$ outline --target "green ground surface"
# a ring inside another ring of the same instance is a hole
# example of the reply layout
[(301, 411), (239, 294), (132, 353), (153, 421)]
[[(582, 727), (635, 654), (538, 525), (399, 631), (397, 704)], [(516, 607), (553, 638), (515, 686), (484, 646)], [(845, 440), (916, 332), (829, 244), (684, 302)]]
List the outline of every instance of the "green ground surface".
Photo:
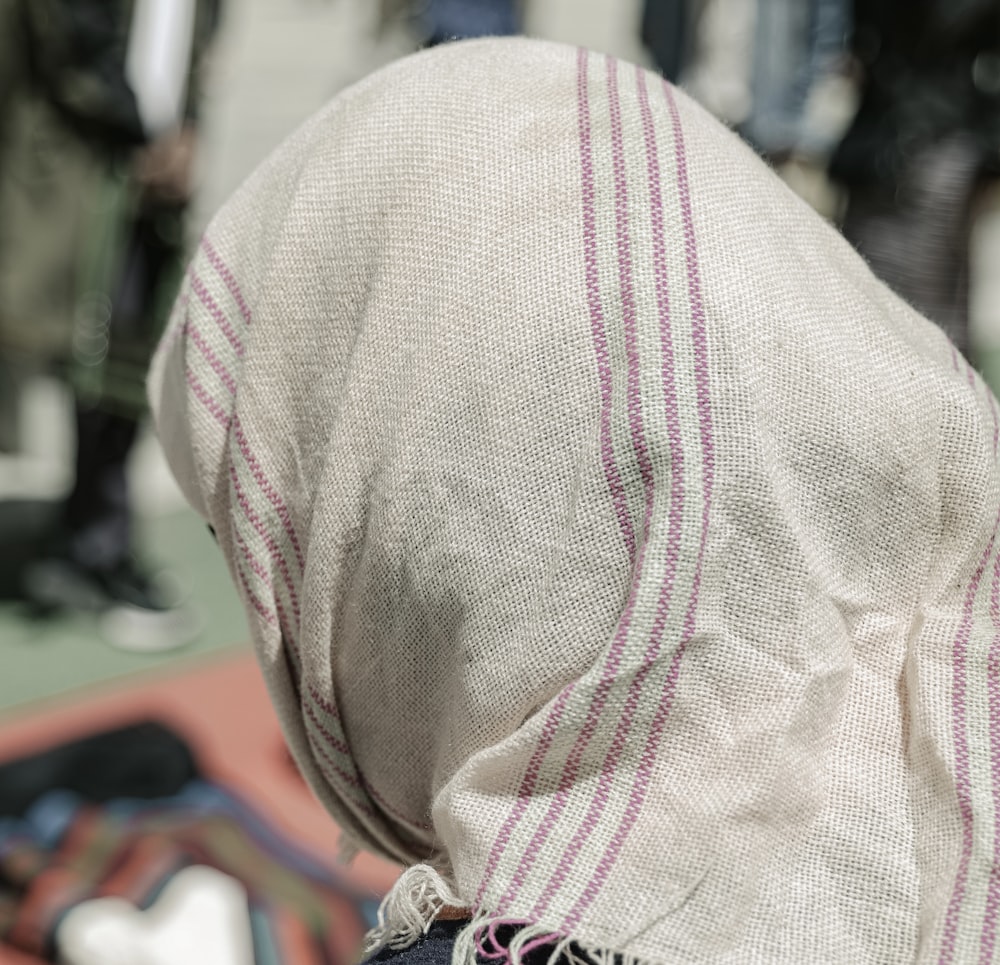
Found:
[(187, 511), (140, 521), (138, 536), (144, 557), (169, 567), (190, 591), (191, 603), (201, 618), (203, 629), (196, 642), (172, 652), (151, 655), (127, 653), (114, 649), (99, 636), (97, 618), (92, 615), (59, 615), (33, 620), (26, 606), (16, 598), (11, 560), (18, 558), (25, 542), (25, 532), (36, 531), (50, 510), (42, 503), (5, 504), (0, 515), (0, 536), (7, 573), (0, 572), (0, 591), (6, 576), (7, 592), (0, 594), (0, 712), (29, 709), (32, 702), (135, 674), (142, 674), (230, 648), (246, 647), (249, 635), (242, 609), (219, 550), (197, 515)]

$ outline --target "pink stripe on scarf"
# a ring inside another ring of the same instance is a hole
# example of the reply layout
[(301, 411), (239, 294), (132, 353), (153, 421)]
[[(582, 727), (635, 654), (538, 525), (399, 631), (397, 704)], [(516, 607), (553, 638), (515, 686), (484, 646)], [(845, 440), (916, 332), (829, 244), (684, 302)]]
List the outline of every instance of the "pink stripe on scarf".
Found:
[(189, 365), (185, 365), (185, 378), (194, 395), (223, 428), (228, 431), (232, 420), (230, 415), (204, 387), (192, 370)]
[(633, 448), (642, 480), (645, 499), (645, 516), (644, 539), (648, 536), (648, 527), (653, 501), (653, 472), (642, 423), (640, 384), (641, 364), (638, 347), (637, 314), (635, 301), (628, 204), (628, 186), (625, 166), (624, 141), (616, 59), (605, 56), (610, 113), (612, 156), (615, 196), (616, 233), (619, 284), (621, 294), (627, 363), (627, 383), (626, 404)]
[[(317, 722), (321, 732), (335, 750), (351, 759), (351, 753), (349, 748), (345, 741), (341, 740), (331, 733)], [(329, 713), (324, 705), (325, 702), (321, 699), (312, 685), (308, 685), (308, 693), (316, 704), (330, 716), (337, 719), (339, 727), (339, 718)]]
[[(521, 862), (496, 908), (496, 914), (504, 914), (518, 893), (565, 808), (569, 791), (574, 785), (587, 748), (597, 728), (620, 667), (637, 598), (653, 504), (652, 469), (643, 434), (639, 390), (639, 360), (628, 217), (628, 189), (625, 169), (623, 133), (617, 79), (617, 61), (607, 56), (605, 62), (610, 111), (619, 276), (628, 367), (627, 404), (631, 434), (644, 487), (645, 507), (643, 538), (633, 563), (633, 579), (630, 593), (588, 710), (586, 719), (564, 764), (558, 787), (549, 808), (528, 844)], [(565, 856), (564, 860), (572, 861), (574, 856)]]
[(635, 560), (636, 540), (621, 478), (615, 459), (611, 428), (613, 382), (601, 297), (597, 257), (595, 178), (593, 165), (588, 80), (588, 52), (582, 49), (578, 53), (578, 81), (577, 85), (580, 140), (585, 282), (601, 397), (600, 430), (601, 460), (630, 562)]
[(200, 333), (192, 320), (188, 319), (185, 324), (185, 329), (207, 362), (232, 395), (236, 396), (236, 385), (232, 376)]
[(228, 320), (198, 275), (192, 267), (190, 271), (191, 286), (201, 303), (211, 315), (219, 328), (223, 333), (238, 357), (243, 357), (244, 349), (242, 342), (233, 329)]
[(310, 687), (310, 693), (315, 703), (329, 716), (336, 720), (338, 726), (342, 731), (343, 728), (338, 708), (323, 697), (319, 692)]
[(233, 274), (229, 268), (223, 261), (208, 238), (204, 235), (201, 245), (210, 263), (224, 282), (237, 304), (248, 327), (251, 323), (251, 313), (240, 288)]
[(966, 691), (967, 687), (966, 668), (967, 649), (971, 632), (974, 603), (986, 567), (994, 546), (1000, 521), (998, 516), (990, 541), (979, 563), (967, 590), (962, 619), (954, 646), (953, 681), (953, 723), (955, 746), (955, 770), (956, 790), (962, 827), (962, 842), (955, 882), (946, 913), (939, 963), (946, 965), (954, 960), (959, 919), (964, 898), (973, 845), (974, 816), (972, 807), (966, 708)]
[(293, 640), (285, 613), (274, 591), (273, 581), (270, 574), (252, 552), (249, 546), (239, 533), (233, 530), (234, 539), (243, 556), (246, 563), (264, 584), (271, 595), (277, 617), (277, 625), (282, 635), (282, 639), (290, 651), (295, 663), (295, 671), (298, 676), (302, 667), (297, 647)]
[(671, 709), (682, 657), (694, 632), (702, 569), (706, 545), (714, 480), (714, 447), (708, 369), (707, 331), (701, 292), (700, 276), (683, 132), (678, 109), (669, 83), (663, 80), (663, 89), (671, 115), (677, 165), (677, 186), (681, 206), (692, 322), (692, 336), (695, 352), (694, 366), (703, 462), (703, 506), (701, 535), (692, 588), (681, 641), (675, 652), (621, 823), (583, 893), (562, 923), (561, 931), (572, 932), (603, 887), (643, 806), (666, 720)]
[[(315, 730), (320, 734), (329, 745), (342, 754), (348, 757), (352, 770), (356, 772), (356, 767), (349, 753), (341, 742), (337, 741), (323, 725), (320, 721), (311, 707), (303, 701), (303, 708), (307, 716), (314, 726)], [(362, 789), (361, 781), (355, 774), (351, 774), (341, 769), (341, 765), (335, 765), (343, 776), (346, 782), (357, 789)], [(332, 758), (327, 758), (332, 762)]]
[[(604, 326), (604, 309), (601, 303), (600, 277), (597, 267), (597, 206), (595, 200), (593, 151), (590, 133), (590, 105), (587, 77), (588, 58), (585, 49), (577, 52), (577, 94), (580, 130), (580, 161), (582, 177), (583, 211), (583, 248), (585, 283), (587, 287), (587, 305), (590, 311), (590, 325), (594, 341), (594, 353), (597, 357), (597, 379), (601, 387), (601, 459), (627, 552), (630, 560), (635, 561), (636, 547), (635, 533), (625, 497), (625, 491), (615, 459), (614, 444), (611, 437), (611, 404), (613, 383), (607, 337)], [(630, 402), (629, 413), (631, 417), (632, 407)]]
[[(361, 794), (365, 793), (357, 779), (336, 763), (322, 744), (309, 740), (310, 744), (319, 754), (333, 773), (339, 778), (341, 782), (353, 788)], [(365, 798), (359, 799), (351, 797), (351, 803), (369, 818), (375, 818), (374, 810)]]
[[(346, 744), (338, 740), (320, 721), (311, 707), (303, 700), (302, 707), (320, 735), (335, 750), (346, 756), (352, 771), (347, 771), (334, 760), (326, 749), (318, 744), (316, 748), (345, 784), (364, 795), (363, 799), (355, 802), (370, 818), (376, 818), (376, 813), (371, 803), (371, 798), (375, 798), (392, 816), (414, 827), (422, 827), (404, 815), (399, 814), (376, 794), (372, 793), (372, 789), (368, 782), (362, 777)], [(315, 692), (310, 687), (310, 691), (315, 697)]]
[(608, 803), (617, 768), (628, 739), (646, 680), (662, 648), (663, 636), (671, 602), (679, 557), (683, 510), (683, 451), (675, 382), (662, 197), (660, 186), (661, 176), (652, 114), (643, 69), (635, 68), (645, 143), (650, 200), (654, 272), (660, 333), (666, 428), (671, 459), (671, 481), (669, 525), (665, 555), (666, 564), (649, 645), (643, 657), (643, 663), (630, 685), (623, 711), (599, 777), (597, 789), (584, 819), (564, 853), (556, 870), (530, 914), (532, 920), (539, 920), (573, 868), (578, 854), (597, 824)]
[(990, 750), (994, 815), (993, 846), (994, 856), (990, 872), (982, 933), (980, 943), (980, 964), (985, 965), (994, 961), (997, 916), (1000, 909), (1000, 557), (995, 561), (990, 597), (990, 614), (995, 632), (991, 644), (987, 664), (987, 684), (989, 711)]
[(291, 543), (300, 571), (304, 572), (305, 568), (304, 556), (292, 523), (291, 516), (287, 505), (267, 478), (247, 441), (239, 416), (234, 416), (233, 425), (234, 438), (260, 490), (268, 499), (281, 521)]
[(230, 463), (229, 474), (237, 500), (246, 518), (261, 537), (281, 575), (291, 603), (296, 627), (300, 619), (300, 612), (297, 597), (287, 564), (279, 548), (251, 504), (240, 482), (234, 466)]
[[(612, 376), (601, 302), (597, 258), (596, 209), (588, 84), (588, 51), (579, 48), (577, 55), (577, 92), (580, 152), (585, 281), (602, 403), (600, 422), (601, 457), (605, 475), (615, 508), (615, 512), (630, 559), (635, 558), (635, 538), (622, 483), (615, 461), (611, 433)], [(559, 695), (550, 710), (522, 781), (516, 800), (492, 846), (473, 906), (478, 909), (514, 830), (526, 812), (535, 790), (542, 763), (547, 755), (575, 685), (570, 683)]]
[(237, 570), (238, 575), (246, 597), (256, 612), (270, 625), (275, 626), (277, 623), (277, 618), (275, 613), (267, 608), (250, 587), (248, 582), (242, 570)]
[(551, 745), (566, 705), (574, 689), (574, 684), (565, 687), (558, 696), (543, 727), (541, 735), (523, 779), (516, 801), (493, 845), (474, 903), (474, 908), (479, 909), (486, 888), (492, 878), (501, 854), (505, 851), (513, 831), (522, 818), (532, 798), (540, 772), (541, 764)]
[[(430, 826), (413, 820), (399, 811), (381, 796), (371, 784), (361, 775), (359, 779), (361, 784), (374, 800), (378, 802), (388, 813), (414, 828), (424, 831), (428, 830)], [(311, 684), (308, 688), (308, 695), (318, 707), (326, 713), (335, 722), (338, 729), (343, 733), (343, 727), (338, 709), (321, 695)], [(325, 728), (321, 727), (321, 733), (336, 750), (350, 759), (354, 767), (353, 758), (346, 740), (341, 740)], [(312, 713), (307, 706), (307, 712)]]

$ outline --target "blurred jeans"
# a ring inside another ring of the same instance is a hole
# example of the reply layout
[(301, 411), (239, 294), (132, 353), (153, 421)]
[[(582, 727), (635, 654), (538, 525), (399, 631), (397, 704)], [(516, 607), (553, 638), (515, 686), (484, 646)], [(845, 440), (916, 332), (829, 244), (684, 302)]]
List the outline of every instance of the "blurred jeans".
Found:
[(811, 153), (824, 153), (833, 145), (816, 140), (816, 136), (804, 129), (804, 119), (806, 104), (814, 84), (829, 71), (844, 51), (850, 31), (851, 12), (847, 0), (758, 0), (753, 71), (751, 87), (753, 105), (751, 115), (742, 126), (742, 133), (759, 152), (768, 156), (799, 149)]
[(520, 26), (515, 0), (428, 0), (422, 9), (421, 18), (426, 35), (433, 42), (487, 36), (513, 35), (519, 32)]

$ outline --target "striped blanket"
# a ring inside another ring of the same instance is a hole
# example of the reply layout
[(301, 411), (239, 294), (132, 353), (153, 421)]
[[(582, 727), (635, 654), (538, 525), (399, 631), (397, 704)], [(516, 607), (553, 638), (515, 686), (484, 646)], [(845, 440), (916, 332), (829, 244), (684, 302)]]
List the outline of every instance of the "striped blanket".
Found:
[(88, 804), (71, 792), (53, 791), (38, 800), (22, 818), (0, 818), (0, 941), (41, 958), (55, 958), (57, 929), (68, 912), (84, 902), (107, 897), (121, 897), (141, 909), (149, 908), (179, 872), (194, 865), (213, 867), (239, 881), (246, 889), (256, 965), (347, 965), (358, 957), (362, 937), (373, 915), (373, 899), (365, 896), (286, 840), (232, 792), (206, 782), (193, 781), (174, 797), (148, 800), (120, 799), (101, 805)]

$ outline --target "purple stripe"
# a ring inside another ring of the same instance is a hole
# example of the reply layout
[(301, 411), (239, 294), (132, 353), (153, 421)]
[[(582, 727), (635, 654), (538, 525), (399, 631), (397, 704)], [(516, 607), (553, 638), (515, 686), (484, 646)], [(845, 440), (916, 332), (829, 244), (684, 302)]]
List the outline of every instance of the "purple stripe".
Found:
[(587, 51), (581, 49), (577, 54), (577, 100), (580, 130), (580, 162), (582, 179), (584, 276), (587, 289), (587, 306), (590, 311), (590, 326), (594, 341), (594, 353), (597, 358), (597, 380), (601, 388), (601, 459), (629, 559), (635, 560), (635, 535), (625, 496), (625, 491), (615, 459), (614, 444), (611, 437), (611, 413), (612, 391), (611, 359), (608, 350), (607, 334), (604, 327), (604, 310), (601, 300), (600, 276), (597, 266), (597, 207), (595, 198), (593, 148), (591, 141), (590, 108), (589, 92), (587, 86)]
[[(601, 304), (597, 254), (596, 208), (588, 82), (588, 51), (579, 48), (577, 55), (577, 95), (580, 153), (585, 282), (601, 397), (600, 432), (601, 459), (616, 515), (630, 560), (635, 558), (635, 538), (620, 476), (615, 462), (611, 434), (612, 376)], [(517, 798), (492, 846), (473, 906), (480, 909), (486, 891), (514, 831), (526, 812), (535, 790), (542, 764), (549, 750), (575, 685), (570, 683), (558, 696), (550, 710), (518, 791)]]
[[(337, 763), (323, 744), (314, 738), (306, 725), (307, 740), (310, 746), (323, 760), (317, 762), (322, 773), (328, 769), (338, 778), (340, 782), (353, 790), (359, 796), (351, 795), (345, 795), (346, 802), (352, 806), (372, 820), (377, 820), (376, 814), (367, 796), (356, 775), (344, 769), (341, 765)], [(309, 707), (305, 706), (307, 716), (315, 723), (315, 719)], [(325, 777), (330, 780), (329, 773), (324, 773)]]
[[(347, 785), (363, 796), (361, 800), (354, 800), (355, 805), (368, 816), (374, 819), (376, 815), (363, 784), (357, 773), (357, 767), (347, 751), (341, 751), (347, 754), (351, 771), (347, 770), (335, 761), (326, 748), (310, 738), (310, 744), (324, 759), (328, 765), (341, 780)], [(320, 735), (329, 742), (337, 744), (336, 740), (322, 724), (307, 703), (303, 702), (302, 706), (306, 715)]]
[(224, 282), (236, 302), (247, 325), (251, 325), (251, 314), (248, 306), (237, 282), (229, 267), (225, 264), (206, 235), (202, 240), (202, 246), (210, 263)]
[(617, 61), (609, 56), (605, 57), (610, 110), (611, 140), (615, 198), (616, 235), (619, 281), (622, 306), (627, 364), (627, 383), (626, 402), (632, 443), (644, 489), (646, 524), (644, 539), (648, 536), (648, 524), (653, 502), (653, 471), (645, 438), (643, 433), (640, 386), (640, 366), (630, 233), (628, 187), (625, 163), (624, 140), (617, 72)]
[(257, 559), (251, 551), (245, 540), (241, 537), (239, 533), (234, 531), (234, 539), (244, 558), (250, 568), (261, 580), (273, 596), (273, 583), (270, 574)]
[[(319, 722), (307, 705), (302, 704), (324, 737), (333, 748), (350, 760), (352, 766), (359, 775), (360, 786), (392, 816), (422, 832), (428, 830), (430, 826), (416, 821), (401, 812), (383, 798), (358, 770), (346, 740), (338, 738)], [(343, 734), (343, 728), (338, 710), (335, 705), (326, 700), (313, 686), (309, 685), (308, 694), (316, 705), (333, 720), (336, 728)]]
[(226, 411), (207, 391), (188, 365), (185, 365), (185, 377), (189, 386), (196, 397), (225, 430), (229, 429), (232, 421), (231, 417)]
[[(565, 807), (585, 752), (596, 730), (618, 674), (639, 590), (653, 506), (653, 477), (651, 463), (643, 434), (639, 378), (640, 372), (628, 213), (628, 189), (625, 165), (623, 132), (616, 59), (605, 57), (610, 116), (611, 147), (615, 198), (616, 235), (619, 282), (622, 301), (627, 363), (627, 407), (632, 440), (643, 483), (645, 503), (643, 538), (638, 548), (630, 594), (588, 711), (588, 716), (567, 759), (557, 792), (549, 809), (527, 847), (525, 856), (501, 901), (498, 911), (502, 914), (516, 895)], [(605, 802), (600, 785), (586, 818), (574, 838), (574, 844), (566, 850), (530, 916), (534, 920), (539, 920), (576, 859), (575, 848), (581, 847), (593, 826), (587, 824)]]
[(283, 641), (289, 649), (294, 660), (295, 676), (301, 672), (301, 663), (296, 644), (294, 643), (286, 615), (274, 591), (274, 585), (270, 574), (252, 552), (249, 546), (235, 529), (233, 533), (235, 541), (250, 569), (260, 578), (267, 588), (273, 600), (274, 610), (277, 615), (278, 627), (282, 634)]
[(692, 589), (680, 643), (675, 651), (621, 823), (579, 899), (564, 920), (561, 930), (568, 932), (574, 930), (603, 887), (642, 809), (667, 718), (671, 709), (682, 658), (693, 635), (706, 545), (714, 480), (714, 448), (709, 383), (707, 331), (701, 292), (700, 275), (683, 131), (677, 107), (670, 84), (663, 80), (663, 89), (671, 116), (677, 167), (677, 185), (682, 215), (694, 349), (695, 384), (702, 449), (703, 501), (701, 534)]
[[(364, 788), (389, 814), (407, 824), (422, 831), (427, 830), (429, 826), (415, 821), (398, 810), (391, 804), (359, 773), (359, 786)], [(349, 759), (356, 772), (358, 771), (347, 743), (336, 736), (320, 722), (308, 705), (302, 704), (320, 733), (332, 748)], [(329, 712), (326, 708), (332, 706), (310, 685), (307, 692), (314, 702), (336, 722), (336, 726), (342, 731), (339, 714)]]
[(648, 676), (660, 654), (672, 597), (679, 559), (683, 517), (683, 450), (674, 371), (674, 361), (660, 168), (652, 113), (649, 102), (645, 70), (635, 68), (644, 137), (650, 198), (653, 263), (662, 358), (662, 378), (664, 397), (664, 416), (670, 455), (671, 474), (669, 526), (664, 556), (665, 568), (649, 644), (643, 658), (643, 662), (631, 684), (613, 740), (603, 765), (596, 790), (587, 813), (530, 915), (533, 920), (539, 920), (575, 865), (576, 857), (596, 826), (609, 801), (618, 766), (633, 725), (640, 698)]
[(524, 815), (535, 791), (542, 763), (551, 745), (566, 705), (574, 689), (572, 684), (562, 690), (558, 696), (543, 727), (541, 734), (519, 789), (517, 799), (494, 843), (474, 903), (474, 908), (479, 910), (486, 889), (494, 874), (501, 855), (505, 852), (513, 831)]
[[(353, 774), (343, 768), (321, 747), (317, 747), (328, 763), (347, 784), (364, 794), (371, 796), (391, 815), (406, 824), (421, 831), (427, 830), (427, 826), (419, 824), (397, 810), (376, 792), (369, 782), (361, 776), (346, 744), (333, 735), (322, 723), (308, 704), (304, 701), (302, 706), (315, 729), (332, 748), (348, 758)], [(318, 695), (310, 685), (309, 692), (318, 704)], [(374, 818), (375, 812), (366, 804), (366, 813)]]
[(234, 438), (251, 472), (261, 491), (268, 499), (282, 523), (291, 543), (300, 570), (304, 572), (305, 568), (304, 556), (293, 526), (289, 509), (263, 472), (248, 443), (239, 417), (235, 416), (233, 422)]
[(709, 518), (709, 506), (714, 485), (715, 448), (713, 436), (708, 362), (709, 358), (706, 321), (702, 297), (699, 265), (682, 124), (670, 84), (663, 79), (663, 90), (670, 110), (676, 147), (677, 173), (685, 242), (685, 251), (692, 322), (692, 338), (695, 350), (694, 363), (696, 392), (699, 426), (703, 455), (703, 485), (704, 489), (703, 536), (699, 554), (698, 573), (704, 548)]
[(343, 731), (343, 728), (338, 708), (333, 704), (327, 700), (317, 691), (313, 688), (310, 688), (310, 692), (313, 699), (320, 708), (337, 722), (337, 726)]
[(234, 466), (230, 463), (229, 470), (230, 478), (239, 504), (243, 510), (245, 516), (262, 539), (281, 575), (291, 603), (296, 628), (300, 619), (300, 614), (297, 596), (294, 589), (294, 585), (286, 563), (277, 544), (267, 531), (266, 527), (250, 503), (240, 483)]
[(243, 357), (244, 349), (242, 342), (233, 329), (228, 320), (200, 278), (192, 268), (190, 272), (191, 285), (202, 304), (209, 312), (224, 335), (236, 353), (238, 357)]
[(241, 569), (237, 569), (237, 573), (246, 596), (251, 605), (254, 609), (268, 624), (273, 626), (277, 624), (277, 618), (274, 612), (268, 609), (252, 590)]
[[(321, 731), (333, 748), (349, 758), (352, 756), (349, 748), (345, 741), (338, 738), (324, 728), (320, 727)], [(327, 704), (322, 699), (312, 685), (309, 685), (308, 692), (316, 704), (329, 716), (334, 718), (337, 722), (337, 726), (340, 727), (339, 716), (331, 714), (326, 710)]]
[[(356, 767), (349, 751), (343, 743), (336, 739), (320, 721), (313, 710), (307, 702), (303, 702), (303, 708), (317, 731), (327, 742), (331, 747), (347, 757), (353, 770), (356, 772)], [(362, 790), (361, 782), (355, 774), (348, 781), (352, 786)]]
[(185, 328), (203, 356), (232, 395), (236, 396), (236, 384), (229, 372), (213, 351), (196, 327), (193, 321), (189, 319), (185, 324)]
[(595, 180), (592, 156), (592, 142), (588, 82), (588, 52), (582, 49), (578, 53), (578, 81), (577, 86), (581, 166), (585, 282), (601, 397), (600, 428), (600, 446), (602, 463), (629, 559), (634, 562), (636, 551), (636, 539), (622, 481), (615, 459), (611, 428), (613, 381), (601, 298), (597, 251), (596, 206)]
[(996, 948), (996, 935), (997, 917), (1000, 910), (1000, 556), (995, 562), (990, 597), (990, 614), (995, 632), (991, 644), (988, 656), (986, 680), (988, 696), (989, 716), (990, 751), (994, 815), (993, 844), (994, 857), (991, 865), (980, 945), (980, 962), (984, 965), (993, 962)]
[(974, 602), (987, 564), (994, 547), (1000, 520), (998, 516), (992, 536), (967, 590), (962, 619), (956, 638), (953, 651), (953, 726), (955, 746), (955, 783), (962, 828), (961, 847), (952, 895), (947, 908), (939, 962), (943, 965), (953, 962), (956, 951), (957, 933), (962, 903), (964, 899), (973, 845), (974, 815), (972, 807), (966, 707), (967, 676), (966, 671), (967, 651), (972, 627)]
[[(325, 770), (324, 763), (340, 780), (344, 784), (354, 789), (360, 794), (365, 793), (356, 778), (337, 764), (326, 749), (319, 743), (310, 738), (309, 743), (323, 760), (319, 762), (320, 770)], [(350, 801), (353, 806), (370, 818), (375, 819), (375, 812), (367, 800), (351, 797)], [(326, 775), (328, 780), (330, 775)]]
[(587, 748), (597, 728), (619, 671), (636, 602), (653, 502), (652, 470), (642, 431), (639, 391), (639, 363), (628, 217), (628, 190), (625, 167), (623, 134), (617, 77), (617, 61), (607, 56), (605, 62), (610, 111), (612, 156), (614, 176), (617, 252), (628, 367), (628, 389), (627, 404), (631, 432), (645, 492), (645, 518), (642, 542), (635, 557), (631, 590), (589, 707), (585, 721), (564, 764), (558, 787), (546, 813), (526, 847), (522, 860), (494, 911), (502, 916), (515, 899), (526, 878), (531, 872), (552, 830), (563, 813)]

